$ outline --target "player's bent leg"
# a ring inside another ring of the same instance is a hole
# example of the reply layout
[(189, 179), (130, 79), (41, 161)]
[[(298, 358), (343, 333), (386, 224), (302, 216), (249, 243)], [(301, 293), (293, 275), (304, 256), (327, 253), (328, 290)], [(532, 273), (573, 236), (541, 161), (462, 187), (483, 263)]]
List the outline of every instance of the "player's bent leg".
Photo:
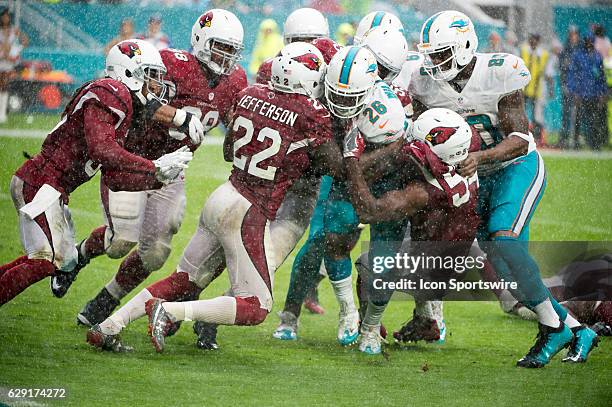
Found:
[[(40, 189), (27, 185), (19, 178), (14, 176), (11, 181), (11, 195), (19, 217), (21, 241), (28, 258), (21, 258), (3, 267), (4, 271), (0, 277), (0, 305), (4, 304), (12, 299), (31, 285), (61, 270), (63, 271), (71, 269), (76, 261), (77, 256), (74, 244), (74, 230), (69, 211), (60, 198), (47, 203), (47, 210), (32, 215), (33, 219), (28, 215), (20, 210), (26, 205), (33, 201)], [(39, 199), (47, 199), (43, 197)]]

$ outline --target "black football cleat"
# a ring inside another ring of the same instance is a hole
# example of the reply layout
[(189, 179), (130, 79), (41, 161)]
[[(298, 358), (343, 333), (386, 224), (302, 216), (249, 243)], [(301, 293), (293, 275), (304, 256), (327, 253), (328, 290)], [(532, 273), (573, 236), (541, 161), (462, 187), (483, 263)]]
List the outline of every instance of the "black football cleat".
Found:
[(111, 315), (115, 308), (120, 304), (120, 300), (116, 299), (108, 292), (106, 288), (103, 288), (97, 296), (86, 304), (77, 316), (77, 324), (79, 324), (91, 327), (102, 322)]
[(217, 334), (217, 324), (208, 323), (200, 321), (196, 321), (193, 326), (194, 333), (197, 335), (196, 345), (199, 349), (206, 350), (219, 350), (219, 345), (216, 338)]
[(89, 263), (89, 259), (86, 259), (81, 253), (81, 247), (85, 240), (82, 240), (77, 246), (78, 258), (77, 263), (74, 269), (67, 272), (57, 271), (56, 274), (51, 277), (50, 286), (53, 295), (58, 298), (62, 298), (68, 291), (81, 269), (82, 269)]
[(535, 343), (526, 355), (517, 362), (516, 366), (526, 368), (541, 368), (548, 364), (554, 355), (564, 348), (569, 347), (575, 337), (572, 332), (562, 321), (558, 328), (549, 327), (540, 323)]

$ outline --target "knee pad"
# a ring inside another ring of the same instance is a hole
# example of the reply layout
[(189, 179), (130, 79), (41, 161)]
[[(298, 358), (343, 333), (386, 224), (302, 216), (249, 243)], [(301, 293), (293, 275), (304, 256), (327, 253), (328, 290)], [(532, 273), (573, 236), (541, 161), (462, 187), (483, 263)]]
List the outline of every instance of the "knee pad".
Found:
[(142, 261), (144, 266), (147, 270), (151, 272), (159, 270), (163, 265), (169, 256), (171, 251), (170, 247), (164, 243), (157, 241), (150, 244), (140, 244), (138, 250), (139, 255)]
[(236, 297), (236, 312), (235, 325), (257, 325), (263, 322), (266, 318), (269, 312), (269, 310), (262, 308), (259, 299), (256, 297)]

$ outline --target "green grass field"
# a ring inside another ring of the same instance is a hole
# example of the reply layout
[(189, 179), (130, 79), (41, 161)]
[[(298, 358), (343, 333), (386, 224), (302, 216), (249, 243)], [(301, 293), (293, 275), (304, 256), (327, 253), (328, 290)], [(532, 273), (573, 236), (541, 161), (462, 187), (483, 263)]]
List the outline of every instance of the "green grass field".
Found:
[[(135, 353), (118, 355), (99, 352), (85, 343), (85, 329), (75, 325), (75, 316), (83, 304), (97, 293), (116, 271), (119, 261), (98, 257), (83, 271), (67, 296), (62, 301), (52, 297), (47, 279), (34, 286), (0, 309), (0, 403), (13, 404), (6, 396), (8, 388), (66, 388), (67, 398), (59, 400), (36, 399), (37, 405), (196, 405), (416, 405), (601, 406), (610, 405), (612, 355), (606, 338), (585, 365), (565, 365), (558, 356), (548, 367), (536, 371), (517, 369), (514, 364), (532, 345), (537, 325), (504, 314), (495, 302), (447, 302), (445, 316), (450, 335), (443, 346), (421, 344), (402, 348), (388, 346), (388, 356), (367, 357), (354, 348), (342, 349), (335, 341), (337, 307), (327, 280), (321, 284), (321, 299), (328, 312), (322, 317), (303, 313), (298, 342), (279, 342), (271, 337), (287, 288), (292, 255), (276, 276), (274, 311), (261, 326), (219, 328), (220, 352), (199, 352), (189, 322), (168, 343), (164, 354), (156, 354), (147, 337), (145, 319), (132, 324), (123, 334), (124, 341), (136, 348)], [(547, 157), (548, 188), (530, 229), (534, 240), (612, 240), (612, 177), (612, 160)], [(222, 160), (220, 146), (207, 146), (199, 150), (187, 174), (187, 210), (183, 226), (173, 242), (173, 253), (163, 269), (151, 276), (139, 289), (172, 272), (197, 223), (200, 210), (209, 193), (226, 179), (229, 168)], [(24, 160), (22, 152), (37, 153), (41, 139), (0, 138), (0, 222), (0, 263), (8, 262), (21, 254), (16, 217), (8, 189), (11, 174)], [(102, 222), (96, 178), (73, 193), (70, 203), (77, 228), (77, 239), (81, 239)], [(382, 321), (393, 331), (411, 316), (412, 303), (393, 301)], [(206, 298), (221, 294), (229, 284), (224, 275), (205, 291)], [(48, 119), (36, 119), (35, 124), (47, 125)]]

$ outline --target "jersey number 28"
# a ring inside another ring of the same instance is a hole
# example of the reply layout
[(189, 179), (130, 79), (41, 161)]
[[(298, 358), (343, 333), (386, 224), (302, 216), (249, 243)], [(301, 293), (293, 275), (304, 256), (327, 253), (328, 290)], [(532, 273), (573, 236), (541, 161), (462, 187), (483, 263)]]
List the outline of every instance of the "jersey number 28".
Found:
[(237, 153), (240, 148), (250, 143), (254, 135), (254, 127), (252, 121), (242, 116), (238, 116), (234, 122), (232, 130), (236, 132), (241, 128), (245, 129), (245, 135), (234, 142), (233, 149), (234, 154), (233, 163), (234, 166), (256, 177), (273, 181), (278, 167), (270, 166), (263, 168), (258, 166), (259, 163), (277, 154), (280, 150), (282, 142), (281, 136), (278, 131), (268, 127), (261, 129), (256, 137), (257, 141), (262, 142), (267, 138), (271, 139), (272, 143), (269, 147), (255, 154), (250, 158), (244, 155), (238, 155)]

